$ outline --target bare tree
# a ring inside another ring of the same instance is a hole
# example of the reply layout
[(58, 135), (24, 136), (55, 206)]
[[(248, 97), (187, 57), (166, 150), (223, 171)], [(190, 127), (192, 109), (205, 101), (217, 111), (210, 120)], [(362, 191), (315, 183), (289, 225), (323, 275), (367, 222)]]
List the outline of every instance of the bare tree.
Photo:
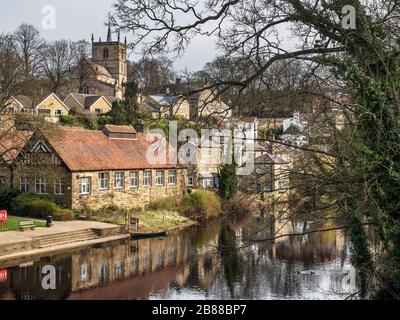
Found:
[(39, 31), (35, 27), (31, 25), (25, 24), (21, 24), (18, 28), (13, 35), (15, 40), (18, 47), (18, 51), (22, 59), (24, 67), (24, 74), (26, 78), (33, 76), (37, 69), (38, 65), (40, 61), (39, 50), (43, 42), (40, 37)]
[(56, 93), (60, 90), (63, 85), (67, 83), (70, 78), (71, 73), (73, 65), (74, 57), (74, 51), (72, 43), (65, 40), (59, 40), (43, 45), (40, 51), (41, 61), (39, 67), (40, 73), (44, 80), (48, 82), (49, 88), (52, 92)]
[[(146, 53), (164, 54), (170, 52), (181, 55), (195, 37), (213, 36), (225, 57), (247, 66), (247, 72), (236, 78), (220, 78), (200, 90), (216, 88), (222, 93), (234, 86), (241, 94), (250, 87), (270, 80), (271, 68), (277, 68), (277, 61), (302, 60), (306, 62), (309, 70), (301, 79), (311, 80), (308, 95), (321, 97), (318, 103), (338, 107), (349, 114), (349, 128), (340, 132), (333, 130), (330, 136), (332, 141), (323, 145), (314, 144), (307, 152), (311, 151), (314, 164), (310, 170), (306, 167), (298, 172), (314, 186), (322, 186), (334, 196), (334, 206), (340, 210), (336, 217), (348, 218), (355, 253), (354, 258), (359, 266), (373, 266), (383, 262), (383, 269), (391, 270), (384, 275), (395, 288), (400, 289), (400, 267), (399, 260), (400, 244), (399, 195), (399, 157), (400, 107), (398, 73), (399, 32), (400, 28), (400, 0), (345, 0), (331, 1), (309, 0), (209, 0), (202, 1), (182, 0), (118, 0), (114, 6), (115, 11), (112, 21), (115, 28), (133, 34), (136, 40), (133, 45), (142, 44)], [(381, 262), (369, 252), (364, 225), (371, 225), (381, 238), (384, 248)], [(277, 78), (276, 84), (282, 91), (285, 86)]]
[(12, 40), (13, 39), (11, 35), (0, 35), (0, 112), (4, 110), (8, 103), (11, 96), (17, 93), (20, 83), (22, 74), (21, 61), (17, 53), (17, 49)]
[(151, 94), (163, 91), (164, 90), (174, 84), (175, 76), (172, 65), (172, 61), (167, 58), (145, 58), (136, 63), (131, 62), (128, 67), (129, 78), (133, 79), (137, 79), (141, 90), (143, 94)]

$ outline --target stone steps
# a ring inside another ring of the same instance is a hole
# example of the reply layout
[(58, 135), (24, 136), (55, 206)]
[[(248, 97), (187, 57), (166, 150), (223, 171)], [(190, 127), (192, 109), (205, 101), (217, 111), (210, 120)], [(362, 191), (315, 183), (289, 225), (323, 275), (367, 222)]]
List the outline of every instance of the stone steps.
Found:
[(45, 236), (39, 238), (37, 248), (43, 248), (60, 245), (83, 241), (94, 240), (100, 238), (91, 228), (86, 230), (82, 230), (71, 232)]

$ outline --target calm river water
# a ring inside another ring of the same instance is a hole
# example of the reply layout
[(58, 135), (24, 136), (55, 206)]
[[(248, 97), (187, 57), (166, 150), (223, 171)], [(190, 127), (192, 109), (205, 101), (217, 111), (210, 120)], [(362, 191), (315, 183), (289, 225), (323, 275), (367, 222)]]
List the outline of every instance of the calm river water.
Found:
[[(212, 222), (207, 225), (170, 233), (167, 238), (135, 241), (126, 241), (110, 243), (27, 262), (13, 267), (0, 266), (0, 299), (72, 299), (231, 299), (344, 299), (358, 290), (356, 273), (350, 262), (347, 236), (340, 231), (279, 238), (274, 243), (263, 241), (257, 242), (249, 240), (269, 238), (273, 232), (283, 235), (304, 230), (304, 223), (272, 223), (248, 216), (231, 223), (221, 222)], [(56, 274), (55, 289), (45, 290), (43, 286), (43, 272), (48, 265), (55, 267)]]

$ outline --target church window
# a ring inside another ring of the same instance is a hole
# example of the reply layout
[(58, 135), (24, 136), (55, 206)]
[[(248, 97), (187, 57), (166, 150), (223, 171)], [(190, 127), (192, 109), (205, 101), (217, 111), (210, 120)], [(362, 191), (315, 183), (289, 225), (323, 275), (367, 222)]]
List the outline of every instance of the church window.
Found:
[(108, 48), (104, 48), (103, 53), (103, 59), (108, 59), (109, 56), (109, 52)]

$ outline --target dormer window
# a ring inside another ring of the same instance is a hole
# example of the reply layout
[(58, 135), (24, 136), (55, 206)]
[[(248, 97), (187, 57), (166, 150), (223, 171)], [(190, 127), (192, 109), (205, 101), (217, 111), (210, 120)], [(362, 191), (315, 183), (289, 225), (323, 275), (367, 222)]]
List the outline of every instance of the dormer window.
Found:
[(109, 52), (108, 48), (104, 48), (103, 53), (103, 59), (108, 59), (109, 57)]

